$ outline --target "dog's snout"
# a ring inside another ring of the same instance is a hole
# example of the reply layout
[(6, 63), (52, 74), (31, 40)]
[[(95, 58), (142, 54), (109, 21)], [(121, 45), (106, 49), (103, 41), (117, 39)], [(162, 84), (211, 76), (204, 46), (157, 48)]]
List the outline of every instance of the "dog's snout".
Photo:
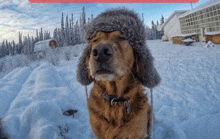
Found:
[(107, 61), (109, 60), (109, 58), (113, 57), (113, 52), (114, 54), (113, 50), (110, 45), (105, 44), (101, 44), (99, 45), (98, 45), (94, 48), (92, 52), (94, 57), (96, 60)]

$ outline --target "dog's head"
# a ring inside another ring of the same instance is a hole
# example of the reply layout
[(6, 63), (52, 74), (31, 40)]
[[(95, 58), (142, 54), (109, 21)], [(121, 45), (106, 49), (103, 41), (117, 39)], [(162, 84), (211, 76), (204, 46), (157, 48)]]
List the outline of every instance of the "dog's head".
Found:
[(129, 74), (133, 74), (134, 77), (141, 81), (143, 85), (151, 88), (157, 85), (160, 81), (159, 75), (153, 65), (153, 58), (148, 49), (146, 45), (144, 28), (143, 24), (135, 13), (126, 9), (115, 9), (113, 10), (109, 10), (103, 13), (98, 16), (87, 26), (86, 33), (86, 39), (88, 44), (80, 58), (77, 71), (77, 78), (80, 83), (84, 85), (88, 85), (95, 80), (114, 81), (120, 78)]

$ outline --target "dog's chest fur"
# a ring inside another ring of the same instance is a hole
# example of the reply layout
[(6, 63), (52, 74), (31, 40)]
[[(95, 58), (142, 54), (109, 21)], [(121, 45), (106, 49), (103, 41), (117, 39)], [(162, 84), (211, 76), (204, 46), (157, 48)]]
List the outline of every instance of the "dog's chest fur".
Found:
[[(114, 126), (118, 126), (123, 125), (126, 123), (138, 114), (139, 112), (140, 111), (145, 109), (147, 104), (147, 98), (145, 94), (143, 93), (144, 91), (142, 88), (142, 86), (134, 83), (130, 84), (127, 84), (124, 88), (121, 86), (119, 87), (114, 83), (105, 84), (105, 85), (98, 83), (95, 82), (94, 85), (93, 89), (91, 90), (90, 99), (89, 97), (88, 104), (89, 112), (95, 113), (100, 118), (106, 121), (110, 124)], [(126, 113), (127, 106), (124, 102), (120, 102), (111, 107), (111, 103), (107, 100), (105, 100), (102, 96), (104, 95), (112, 95), (118, 97), (123, 97), (128, 99), (131, 104), (130, 107), (131, 108), (131, 112), (130, 113)]]

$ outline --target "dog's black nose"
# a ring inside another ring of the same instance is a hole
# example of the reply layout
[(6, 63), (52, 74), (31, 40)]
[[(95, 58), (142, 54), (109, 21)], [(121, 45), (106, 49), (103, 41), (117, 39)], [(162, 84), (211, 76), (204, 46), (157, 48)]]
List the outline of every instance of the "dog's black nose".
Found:
[(96, 46), (92, 51), (92, 53), (94, 57), (97, 61), (101, 61), (105, 62), (103, 61), (108, 61), (112, 56), (113, 58), (113, 52), (114, 54), (113, 50), (110, 45), (104, 44), (100, 44)]

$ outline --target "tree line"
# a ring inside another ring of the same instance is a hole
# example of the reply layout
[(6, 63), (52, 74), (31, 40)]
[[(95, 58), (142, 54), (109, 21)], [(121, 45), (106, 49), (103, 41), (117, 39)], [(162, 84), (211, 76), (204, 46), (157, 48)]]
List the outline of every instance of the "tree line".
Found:
[(158, 29), (159, 25), (161, 28), (164, 23), (164, 19), (163, 15), (161, 15), (160, 23), (157, 21), (155, 24), (153, 20), (152, 20), (151, 24), (151, 28), (147, 26), (146, 26), (145, 30), (146, 32), (146, 36), (148, 40), (161, 39), (164, 34), (163, 30), (159, 31)]
[(1, 58), (8, 55), (12, 55), (21, 54), (30, 55), (34, 53), (34, 44), (39, 41), (48, 39), (52, 38), (50, 36), (50, 32), (46, 31), (43, 34), (42, 27), (40, 32), (39, 33), (37, 29), (36, 32), (36, 37), (31, 36), (31, 38), (29, 34), (28, 35), (23, 37), (22, 33), (19, 32), (19, 42), (16, 44), (14, 40), (11, 42), (6, 41), (8, 40), (3, 41), (1, 46), (0, 47), (0, 58)]
[[(86, 18), (85, 10), (84, 6), (82, 9), (82, 13), (81, 13), (79, 21), (77, 20), (74, 25), (74, 22), (73, 13), (69, 19), (68, 14), (64, 20), (64, 16), (62, 12), (61, 21), (61, 27), (59, 28), (54, 29), (53, 36), (53, 38), (57, 41), (59, 46), (62, 47), (66, 46), (79, 44), (84, 43), (84, 33), (86, 25), (92, 21), (93, 19), (93, 14), (90, 15), (92, 16), (88, 18), (86, 23)], [(64, 21), (65, 19), (65, 23)]]
[(62, 47), (66, 46), (79, 44), (84, 43), (84, 36), (83, 36), (85, 28), (87, 23), (91, 22), (93, 19), (93, 15), (86, 20), (85, 8), (83, 6), (79, 21), (78, 20), (74, 23), (73, 13), (72, 15), (71, 13), (71, 18), (68, 18), (68, 14), (66, 17), (66, 21), (64, 23), (64, 15), (62, 12), (61, 21), (61, 27), (59, 28), (55, 28), (52, 36), (49, 31), (43, 31), (42, 27), (40, 31), (36, 30), (36, 35), (35, 37), (31, 36), (28, 34), (27, 36), (23, 36), (19, 31), (19, 39), (18, 43), (15, 43), (15, 41), (9, 42), (5, 39), (0, 46), (0, 58), (4, 57), (8, 55), (14, 55), (19, 54), (32, 55), (34, 52), (34, 46), (37, 42), (53, 38), (57, 41), (58, 45), (58, 47)]
[[(79, 44), (84, 43), (84, 33), (86, 25), (92, 21), (93, 19), (93, 14), (88, 18), (86, 23), (86, 18), (85, 7), (83, 7), (80, 15), (80, 19), (74, 22), (74, 18), (72, 13), (70, 17), (67, 14), (64, 20), (64, 15), (62, 12), (61, 19), (61, 23), (60, 28), (56, 28), (54, 29), (52, 37), (51, 36), (50, 32), (46, 31), (45, 30), (43, 34), (43, 30), (42, 27), (40, 31), (36, 30), (36, 35), (35, 37), (31, 36), (25, 36), (23, 37), (22, 33), (19, 32), (19, 41), (16, 45), (15, 41), (9, 42), (7, 40), (3, 41), (1, 46), (0, 47), (0, 58), (1, 58), (8, 55), (14, 55), (19, 54), (32, 55), (34, 52), (34, 45), (39, 41), (47, 40), (52, 38), (56, 40), (58, 44), (58, 47), (62, 47)], [(158, 21), (157, 20), (156, 25), (152, 19), (152, 28), (146, 27), (146, 34), (147, 38), (145, 39), (160, 39), (163, 35), (163, 31), (158, 31), (157, 28), (158, 26), (163, 24), (164, 22), (164, 18), (162, 14), (160, 21), (160, 25)], [(144, 22), (144, 17), (142, 12), (142, 22)]]

